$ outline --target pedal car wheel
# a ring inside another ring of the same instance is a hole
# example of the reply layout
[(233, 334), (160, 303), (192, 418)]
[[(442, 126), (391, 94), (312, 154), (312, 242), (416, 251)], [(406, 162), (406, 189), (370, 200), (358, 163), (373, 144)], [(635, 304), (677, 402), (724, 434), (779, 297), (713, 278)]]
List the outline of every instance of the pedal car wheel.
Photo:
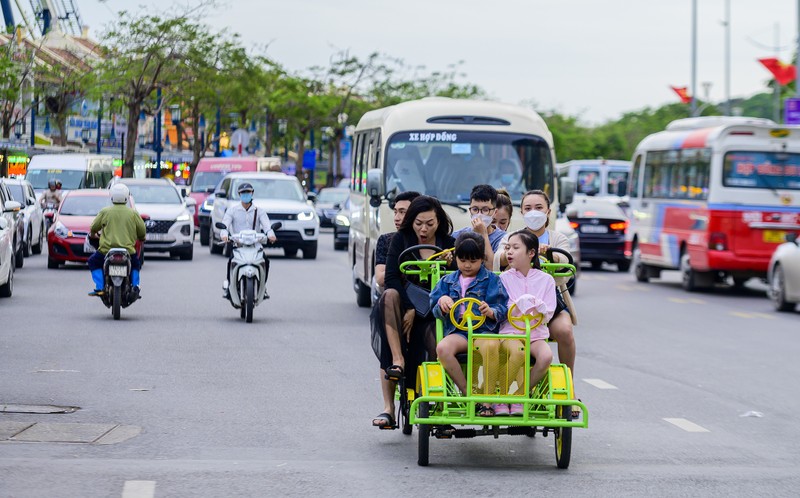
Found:
[(413, 427), (410, 423), (409, 415), (410, 405), (408, 398), (408, 391), (401, 382), (400, 389), (400, 396), (398, 414), (398, 420), (402, 429), (402, 433), (405, 435), (412, 435)]
[[(557, 467), (561, 469), (567, 469), (570, 462), (571, 451), (572, 431), (572, 427), (562, 427), (556, 429), (555, 436), (555, 452)], [(557, 406), (556, 413), (558, 418), (570, 421), (572, 420), (572, 411), (571, 406)]]
[[(429, 462), (429, 448), (431, 429), (431, 425), (420, 423), (418, 431), (418, 466), (428, 466)], [(430, 406), (428, 403), (421, 403), (419, 406), (419, 413), (418, 418), (428, 418)]]

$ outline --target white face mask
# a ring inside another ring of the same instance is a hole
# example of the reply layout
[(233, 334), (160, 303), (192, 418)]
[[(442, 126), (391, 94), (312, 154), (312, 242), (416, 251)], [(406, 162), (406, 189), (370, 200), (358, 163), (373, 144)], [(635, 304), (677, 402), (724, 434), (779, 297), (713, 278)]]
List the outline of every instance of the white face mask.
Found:
[(493, 220), (493, 217), (489, 215), (477, 214), (471, 216), (472, 221), (473, 220), (477, 218), (481, 219), (486, 227), (490, 226)]
[(547, 214), (541, 211), (531, 210), (524, 214), (523, 216), (525, 224), (530, 230), (536, 231), (542, 228), (546, 224), (547, 220)]

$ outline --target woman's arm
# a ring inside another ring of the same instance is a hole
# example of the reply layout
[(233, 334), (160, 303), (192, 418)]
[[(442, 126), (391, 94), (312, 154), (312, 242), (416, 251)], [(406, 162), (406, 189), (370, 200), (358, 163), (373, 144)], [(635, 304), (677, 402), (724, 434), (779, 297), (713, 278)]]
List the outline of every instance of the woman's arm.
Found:
[(406, 246), (405, 238), (402, 234), (398, 232), (397, 236), (392, 237), (387, 256), (385, 275), (385, 289), (395, 289), (400, 295), (405, 310), (413, 306), (408, 297), (403, 284), (403, 278), (399, 268), (400, 264), (399, 259), (400, 254), (405, 250)]

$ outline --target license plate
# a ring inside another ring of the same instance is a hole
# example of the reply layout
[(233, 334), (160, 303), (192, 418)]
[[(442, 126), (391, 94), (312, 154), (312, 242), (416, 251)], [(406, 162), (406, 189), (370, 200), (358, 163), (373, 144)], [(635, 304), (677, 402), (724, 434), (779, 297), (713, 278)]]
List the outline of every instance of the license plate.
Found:
[(581, 225), (581, 232), (586, 233), (600, 234), (601, 233), (608, 233), (608, 227), (601, 225)]
[(764, 243), (781, 243), (785, 242), (785, 238), (786, 232), (779, 230), (765, 230), (762, 235)]
[(155, 233), (147, 233), (146, 236), (146, 240), (153, 241), (169, 241), (173, 240), (172, 237), (167, 234)]
[(127, 266), (113, 265), (109, 265), (109, 276), (115, 277), (113, 276), (123, 277), (127, 276)]

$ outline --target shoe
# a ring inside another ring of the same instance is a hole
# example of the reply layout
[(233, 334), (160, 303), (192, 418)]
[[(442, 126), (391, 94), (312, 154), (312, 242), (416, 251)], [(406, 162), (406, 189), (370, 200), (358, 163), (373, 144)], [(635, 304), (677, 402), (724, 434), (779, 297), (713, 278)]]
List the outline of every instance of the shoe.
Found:
[(522, 404), (511, 404), (510, 407), (509, 414), (512, 416), (522, 416), (524, 413), (524, 405)]
[[(477, 415), (480, 417), (493, 417), (496, 413), (493, 407), (485, 404), (477, 403), (476, 404)], [(496, 406), (501, 406), (499, 405), (493, 405)]]
[(269, 294), (266, 290), (265, 288), (264, 295), (264, 299), (270, 299), (270, 295)]
[(505, 416), (509, 415), (509, 405), (505, 404), (494, 404), (493, 408), (495, 415), (500, 416)]
[(104, 294), (104, 292), (105, 291), (96, 289), (87, 294), (89, 295), (87, 296), (91, 296), (102, 297)]
[(132, 297), (133, 297), (132, 301), (137, 301), (135, 300), (141, 299), (141, 290), (139, 286), (133, 286), (132, 289)]
[(223, 289), (223, 293), (222, 297), (225, 299), (230, 299), (230, 294), (228, 289), (226, 288), (227, 289)]

